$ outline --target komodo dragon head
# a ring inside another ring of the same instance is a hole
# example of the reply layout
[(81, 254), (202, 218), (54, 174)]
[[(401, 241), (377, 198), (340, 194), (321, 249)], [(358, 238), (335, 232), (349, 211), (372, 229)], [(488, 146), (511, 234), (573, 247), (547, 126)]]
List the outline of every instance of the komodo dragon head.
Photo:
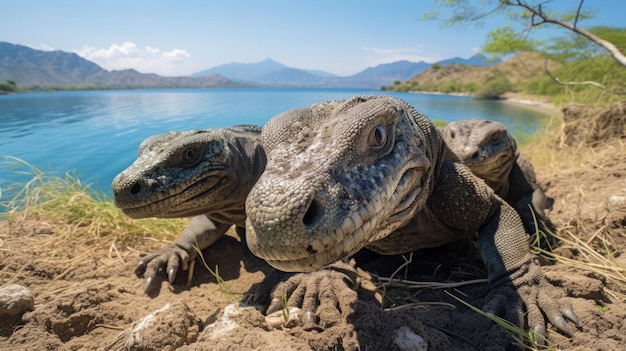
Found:
[(246, 200), (247, 226), (247, 243), (252, 252), (276, 268), (285, 271), (311, 271), (351, 255), (370, 242), (384, 238), (396, 229), (405, 225), (424, 205), (433, 187), (444, 150), (437, 130), (429, 120), (403, 101), (387, 96), (365, 96), (351, 99), (315, 104), (307, 108), (292, 110), (275, 116), (263, 127), (262, 142), (268, 157), (266, 168)]
[[(509, 174), (519, 155), (515, 139), (501, 123), (486, 120), (470, 119), (452, 122), (445, 127), (442, 134), (448, 146), (467, 167), (476, 175), (481, 178), (499, 194), (508, 192), (508, 181)], [(507, 189), (500, 189), (505, 186)]]
[(156, 217), (186, 217), (239, 208), (243, 214), (243, 205), (248, 192), (262, 171), (265, 163), (265, 156), (259, 142), (260, 127), (248, 125), (239, 125), (228, 128), (218, 129), (195, 130), (183, 132), (171, 132), (147, 138), (141, 143), (136, 161), (113, 179), (112, 186), (115, 203), (124, 213), (133, 218)]

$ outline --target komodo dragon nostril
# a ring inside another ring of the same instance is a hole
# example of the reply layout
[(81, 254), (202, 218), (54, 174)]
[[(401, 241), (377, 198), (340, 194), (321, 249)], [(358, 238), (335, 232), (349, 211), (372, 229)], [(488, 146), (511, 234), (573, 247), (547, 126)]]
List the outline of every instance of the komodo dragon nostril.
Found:
[(131, 194), (133, 195), (137, 195), (141, 190), (141, 186), (139, 182), (136, 182), (130, 189)]
[(322, 203), (317, 197), (312, 200), (303, 218), (303, 223), (306, 227), (310, 227), (314, 226), (320, 222), (324, 215), (324, 208)]

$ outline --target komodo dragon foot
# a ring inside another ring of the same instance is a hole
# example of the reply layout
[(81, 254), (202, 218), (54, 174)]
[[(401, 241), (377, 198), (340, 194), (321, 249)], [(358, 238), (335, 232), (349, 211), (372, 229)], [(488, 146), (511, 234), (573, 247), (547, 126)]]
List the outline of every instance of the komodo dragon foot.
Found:
[(145, 277), (146, 281), (144, 291), (149, 292), (153, 287), (158, 273), (165, 269), (167, 274), (168, 283), (173, 284), (181, 264), (183, 270), (188, 271), (195, 256), (191, 257), (186, 249), (181, 247), (174, 243), (172, 243), (151, 254), (144, 257), (139, 261), (134, 271), (138, 277)]
[[(526, 316), (527, 324), (536, 337), (539, 344), (543, 345), (546, 341), (546, 328), (543, 314), (547, 317), (548, 321), (561, 332), (569, 337), (574, 336), (572, 331), (565, 319), (566, 318), (573, 322), (577, 327), (581, 325), (570, 303), (565, 300), (563, 291), (550, 284), (538, 266), (529, 264), (517, 270), (519, 275), (512, 278), (512, 285), (509, 278), (503, 277), (502, 282), (492, 282), (492, 289), (486, 298), (486, 304), (482, 309), (493, 315), (499, 315), (521, 327), (525, 324), (522, 316)], [(525, 313), (520, 313), (522, 306), (525, 306)]]
[[(250, 302), (268, 316), (278, 311), (295, 307), (301, 309), (300, 322), (305, 329), (313, 330), (324, 329), (334, 325), (339, 321), (346, 320), (349, 314), (355, 310), (353, 305), (357, 300), (357, 290), (360, 284), (358, 274), (354, 266), (354, 261), (347, 263), (340, 261), (314, 272), (293, 274), (283, 272), (283, 281), (276, 283), (276, 277), (271, 277), (258, 286)], [(269, 306), (265, 309), (268, 295), (269, 297)]]

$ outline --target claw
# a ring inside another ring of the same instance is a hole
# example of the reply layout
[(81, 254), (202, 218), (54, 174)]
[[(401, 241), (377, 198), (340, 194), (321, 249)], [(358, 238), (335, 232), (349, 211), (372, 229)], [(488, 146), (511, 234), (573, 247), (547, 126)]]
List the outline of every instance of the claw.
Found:
[(194, 271), (195, 265), (195, 260), (194, 260), (189, 263), (187, 278), (187, 286), (190, 287)]
[(282, 301), (276, 298), (273, 298), (269, 306), (266, 311), (266, 315), (268, 315), (274, 312), (281, 310), (283, 307)]
[(545, 338), (546, 332), (546, 327), (544, 326), (535, 326), (533, 329), (534, 336), (536, 337), (536, 343), (539, 345), (545, 345), (546, 343), (546, 336)]
[(306, 311), (308, 312), (305, 312), (303, 317), (302, 319), (303, 325), (315, 324), (316, 323), (316, 319), (314, 313), (310, 311)]
[(174, 268), (170, 268), (167, 273), (168, 277), (168, 282), (172, 285), (176, 277), (176, 270)]
[(146, 283), (144, 288), (144, 292), (148, 293), (147, 292), (152, 288), (152, 284), (154, 279), (153, 277), (149, 277), (146, 279)]
[(255, 298), (254, 294), (250, 293), (245, 293), (240, 303), (246, 306), (253, 306), (253, 303)]
[(563, 313), (564, 315), (577, 326), (580, 327), (580, 322), (577, 316), (571, 308), (568, 308), (563, 311)]
[(137, 275), (135, 276), (141, 277), (144, 273), (146, 268), (146, 264), (143, 260), (139, 262), (135, 268), (134, 273)]
[(573, 333), (571, 329), (563, 317), (560, 316), (556, 318), (552, 322), (555, 327), (564, 334), (569, 337), (573, 337)]

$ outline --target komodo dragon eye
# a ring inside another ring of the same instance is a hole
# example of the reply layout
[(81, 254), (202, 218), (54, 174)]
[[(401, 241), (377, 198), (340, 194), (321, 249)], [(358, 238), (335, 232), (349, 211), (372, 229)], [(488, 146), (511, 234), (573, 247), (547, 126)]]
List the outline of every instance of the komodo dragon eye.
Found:
[(498, 132), (492, 135), (490, 141), (491, 144), (497, 144), (501, 141), (502, 137), (502, 134)]
[(182, 154), (182, 159), (184, 163), (188, 164), (192, 164), (198, 161), (201, 154), (196, 148), (191, 147), (186, 149), (185, 149)]
[(371, 147), (377, 148), (382, 146), (386, 144), (387, 138), (387, 131), (385, 127), (380, 124), (375, 127), (370, 134), (368, 141), (368, 145)]

